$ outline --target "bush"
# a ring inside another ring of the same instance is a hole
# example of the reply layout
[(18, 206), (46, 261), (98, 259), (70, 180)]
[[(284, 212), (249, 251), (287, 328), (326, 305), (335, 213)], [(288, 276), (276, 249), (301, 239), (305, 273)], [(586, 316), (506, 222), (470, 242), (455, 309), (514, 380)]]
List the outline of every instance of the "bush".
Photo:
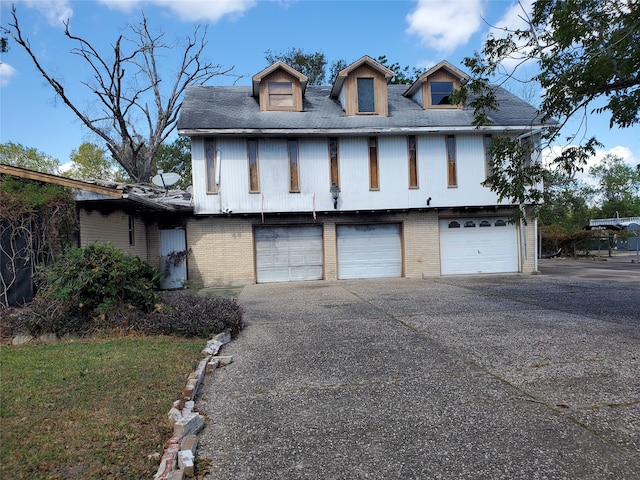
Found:
[(223, 331), (228, 330), (235, 336), (243, 327), (242, 317), (243, 313), (241, 308), (233, 299), (200, 297), (187, 294), (182, 294), (173, 297), (154, 312), (145, 316), (139, 322), (136, 329), (144, 333), (158, 335), (174, 335), (186, 337), (192, 337), (209, 338)]
[(87, 319), (107, 319), (115, 314), (121, 316), (123, 309), (138, 310), (145, 312), (152, 311), (157, 301), (157, 297), (154, 291), (160, 279), (160, 272), (137, 257), (130, 256), (108, 243), (95, 243), (84, 248), (69, 248), (51, 268), (45, 271), (45, 282), (37, 296), (56, 300), (62, 307), (59, 313), (66, 315), (77, 316)]

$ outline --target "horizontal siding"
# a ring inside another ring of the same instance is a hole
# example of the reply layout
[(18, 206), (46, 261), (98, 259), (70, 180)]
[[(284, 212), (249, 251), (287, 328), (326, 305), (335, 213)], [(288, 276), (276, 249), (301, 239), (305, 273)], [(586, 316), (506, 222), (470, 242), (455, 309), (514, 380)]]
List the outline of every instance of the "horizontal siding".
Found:
[[(485, 177), (483, 135), (463, 134), (456, 136), (456, 150), (458, 186), (452, 189), (447, 186), (447, 164), (445, 146), (446, 135), (432, 134), (416, 136), (419, 183), (419, 189), (408, 189), (407, 136), (378, 136), (378, 146), (380, 189), (374, 192), (369, 189), (368, 137), (339, 138), (340, 198), (338, 205), (339, 210), (365, 210), (423, 208), (427, 206), (427, 199), (431, 198), (430, 207), (481, 206), (497, 204), (497, 196), (488, 188), (481, 185)], [(194, 138), (192, 145), (195, 213), (200, 214), (213, 214), (228, 210), (237, 213), (308, 212), (333, 210), (333, 202), (329, 191), (330, 179), (327, 138), (299, 138), (299, 155), (300, 193), (290, 193), (287, 138), (258, 138), (258, 166), (260, 181), (260, 193), (249, 193), (246, 138), (217, 139), (216, 147), (220, 152), (220, 185), (218, 194), (205, 194), (206, 174), (202, 139)]]

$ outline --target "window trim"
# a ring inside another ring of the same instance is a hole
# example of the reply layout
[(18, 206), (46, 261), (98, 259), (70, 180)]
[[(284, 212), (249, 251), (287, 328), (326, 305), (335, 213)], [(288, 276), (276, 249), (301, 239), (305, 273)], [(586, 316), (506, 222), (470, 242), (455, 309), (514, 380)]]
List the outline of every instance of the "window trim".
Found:
[(132, 214), (128, 215), (128, 224), (129, 242), (129, 246), (135, 246), (135, 218)]
[(369, 189), (372, 191), (380, 191), (379, 166), (378, 143), (377, 137), (369, 137), (368, 140), (369, 168)]
[(300, 185), (299, 162), (299, 147), (297, 139), (289, 139), (287, 142), (287, 150), (289, 165), (289, 185), (290, 193), (300, 193)]
[(408, 167), (408, 183), (409, 189), (418, 189), (419, 187), (418, 165), (417, 158), (417, 140), (415, 135), (408, 135), (407, 138), (407, 145)]
[(337, 137), (329, 137), (328, 142), (329, 164), (329, 173), (330, 179), (329, 185), (331, 186), (334, 182), (336, 186), (340, 187), (339, 168), (339, 146)]
[(219, 161), (216, 148), (215, 140), (209, 136), (204, 139), (205, 174), (206, 180), (206, 194), (218, 194), (217, 170)]
[(248, 171), (249, 193), (260, 193), (259, 164), (258, 143), (258, 139), (247, 139), (247, 159)]
[(447, 135), (445, 138), (446, 160), (447, 162), (447, 184), (448, 188), (458, 188), (457, 168), (456, 145), (456, 139), (454, 135)]

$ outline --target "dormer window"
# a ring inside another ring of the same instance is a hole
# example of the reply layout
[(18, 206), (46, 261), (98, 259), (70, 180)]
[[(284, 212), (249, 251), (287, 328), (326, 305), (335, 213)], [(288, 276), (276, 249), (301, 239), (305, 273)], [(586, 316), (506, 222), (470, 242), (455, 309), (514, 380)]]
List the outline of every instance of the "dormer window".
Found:
[(279, 61), (252, 77), (252, 96), (258, 99), (259, 105), (261, 111), (303, 111), (303, 99), (308, 79), (306, 76), (285, 64)]
[(468, 81), (468, 76), (445, 60), (422, 74), (403, 94), (406, 97), (410, 98), (422, 106), (423, 109), (451, 109), (462, 108), (462, 105), (453, 105), (451, 102), (451, 95), (454, 90), (460, 88), (461, 85)]
[(374, 78), (357, 78), (358, 100), (358, 113), (375, 113), (374, 88)]
[(360, 59), (338, 73), (329, 96), (340, 102), (346, 116), (367, 115), (374, 115), (387, 116), (389, 112), (387, 85), (393, 77), (393, 72), (368, 56), (364, 56)]
[(451, 81), (430, 81), (431, 99), (431, 105), (434, 106), (451, 105), (450, 96), (452, 92), (455, 84)]
[(268, 85), (269, 107), (274, 108), (291, 107), (295, 106), (294, 97), (293, 83), (284, 81), (269, 81)]

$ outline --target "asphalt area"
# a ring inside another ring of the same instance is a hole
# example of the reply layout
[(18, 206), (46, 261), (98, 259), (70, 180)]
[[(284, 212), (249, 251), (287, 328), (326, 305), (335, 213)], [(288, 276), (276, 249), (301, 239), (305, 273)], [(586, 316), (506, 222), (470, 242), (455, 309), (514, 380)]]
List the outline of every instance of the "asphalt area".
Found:
[(399, 279), (307, 282), (245, 286), (238, 298), (245, 311), (246, 329), (222, 351), (233, 356), (234, 362), (208, 376), (195, 406), (209, 417), (199, 437), (198, 460), (201, 475), (207, 479), (352, 479), (503, 478), (640, 479), (640, 267), (629, 258), (615, 261), (541, 259), (539, 275), (501, 275), (477, 277), (451, 277), (420, 280)]

